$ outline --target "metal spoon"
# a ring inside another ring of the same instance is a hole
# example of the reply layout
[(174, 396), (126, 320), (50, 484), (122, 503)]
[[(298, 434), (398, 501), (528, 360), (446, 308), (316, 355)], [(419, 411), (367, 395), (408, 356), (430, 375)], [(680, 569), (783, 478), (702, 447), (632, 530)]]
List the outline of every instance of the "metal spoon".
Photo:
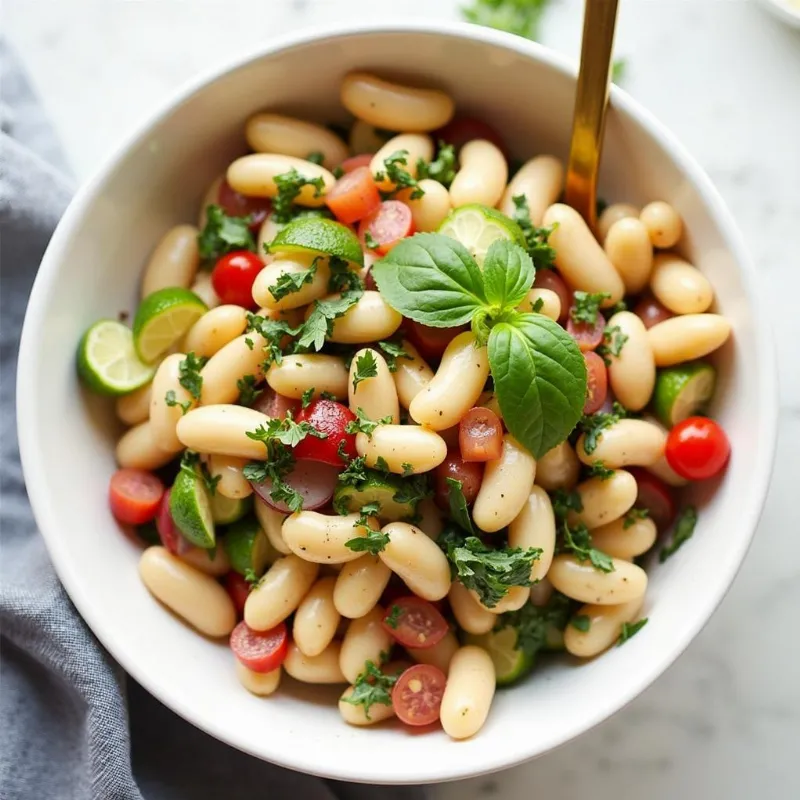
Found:
[(596, 223), (597, 184), (612, 66), (612, 55), (617, 13), (618, 0), (585, 0), (585, 7), (580, 64), (573, 118), (573, 125), (565, 191), (566, 202), (581, 214), (593, 231)]

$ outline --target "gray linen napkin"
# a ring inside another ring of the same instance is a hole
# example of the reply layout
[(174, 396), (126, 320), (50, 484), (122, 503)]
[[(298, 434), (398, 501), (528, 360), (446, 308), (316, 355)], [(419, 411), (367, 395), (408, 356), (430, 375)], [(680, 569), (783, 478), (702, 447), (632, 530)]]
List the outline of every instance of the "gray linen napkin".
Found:
[(15, 414), (15, 378), (20, 329), (30, 289), (42, 255), (70, 195), (70, 183), (63, 173), (65, 161), (37, 102), (7, 47), (0, 42), (2, 132), (0, 136), (0, 536), (0, 721), (0, 800), (141, 800), (253, 798), (312, 800), (423, 800), (422, 789), (375, 787), (328, 782), (275, 767), (227, 747), (180, 719), (131, 680), (97, 642), (76, 611), (56, 577), (30, 511), (19, 462)]

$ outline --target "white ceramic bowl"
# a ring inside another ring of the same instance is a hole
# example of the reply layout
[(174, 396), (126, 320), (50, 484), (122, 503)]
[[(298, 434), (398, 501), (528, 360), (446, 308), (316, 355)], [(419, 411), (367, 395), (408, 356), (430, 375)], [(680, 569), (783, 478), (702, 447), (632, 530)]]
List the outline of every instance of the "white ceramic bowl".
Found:
[(521, 686), (498, 693), (486, 727), (472, 740), (455, 743), (440, 731), (421, 735), (400, 727), (352, 728), (341, 722), (331, 690), (284, 682), (278, 695), (265, 701), (249, 694), (237, 683), (228, 646), (205, 640), (157, 605), (136, 574), (139, 548), (121, 534), (107, 507), (107, 483), (114, 466), (110, 409), (81, 392), (74, 369), (74, 346), (92, 321), (134, 308), (142, 265), (157, 238), (174, 223), (194, 220), (206, 186), (244, 148), (243, 123), (257, 109), (274, 108), (323, 120), (342, 117), (338, 98), (341, 76), (353, 67), (385, 74), (401, 73), (451, 92), (461, 111), (473, 111), (499, 128), (520, 157), (548, 151), (566, 156), (575, 83), (573, 70), (551, 52), (523, 39), (468, 25), (401, 22), (318, 31), (276, 41), (188, 88), (130, 139), (75, 198), (54, 235), (40, 269), (28, 309), (20, 355), (18, 402), (19, 437), (30, 499), (57, 571), (75, 604), (103, 644), (135, 679), (173, 710), (212, 735), (255, 756), (302, 771), (350, 781), (400, 783), (444, 781), (492, 771), (523, 762), (579, 735), (624, 706), (665, 670), (703, 626), (727, 590), (748, 548), (768, 486), (776, 429), (776, 380), (767, 320), (756, 304), (756, 276), (730, 215), (702, 170), (660, 124), (621, 90), (613, 88), (601, 187), (605, 198), (643, 203), (656, 197), (672, 201), (687, 222), (686, 252), (713, 281), (721, 307), (736, 332), (719, 359), (722, 371), (715, 413), (733, 441), (733, 458), (715, 494), (708, 490), (694, 539), (664, 565), (652, 570), (646, 610), (651, 622), (632, 642), (582, 666), (566, 661), (539, 670)]
[(761, 0), (762, 4), (774, 15), (783, 22), (796, 28), (800, 28), (800, 2), (797, 0)]

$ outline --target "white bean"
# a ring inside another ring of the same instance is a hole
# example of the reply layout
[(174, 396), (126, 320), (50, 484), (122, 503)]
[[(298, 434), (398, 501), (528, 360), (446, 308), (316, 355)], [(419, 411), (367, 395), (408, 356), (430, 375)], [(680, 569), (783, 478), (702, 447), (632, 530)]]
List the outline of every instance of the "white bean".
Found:
[(493, 606), (489, 606), (485, 604), (474, 590), (470, 590), (470, 593), (479, 605), (491, 613), (495, 616), (520, 609), (528, 602), (530, 595), (530, 587), (511, 586), (503, 597)]
[(474, 406), (483, 389), (489, 374), (487, 347), (476, 347), (473, 333), (466, 331), (457, 336), (447, 345), (440, 365), (434, 377), (409, 405), (409, 413), (415, 421), (434, 430), (443, 430), (456, 425), (468, 410)]
[(676, 314), (695, 314), (707, 311), (713, 303), (714, 297), (713, 287), (707, 278), (694, 266), (672, 253), (661, 253), (655, 257), (653, 269), (650, 279), (650, 289), (657, 299), (669, 310)]
[[(356, 524), (361, 515), (354, 513), (344, 516), (331, 516), (312, 511), (301, 511), (287, 517), (282, 527), (282, 538), (291, 551), (304, 560), (317, 563), (330, 564), (346, 563), (358, 558), (363, 554), (346, 546), (346, 542), (368, 534), (368, 527)], [(370, 528), (377, 529), (377, 524), (373, 518), (367, 518)]]
[(536, 466), (535, 483), (550, 492), (560, 489), (571, 490), (577, 484), (580, 470), (580, 463), (571, 445), (565, 441), (551, 449), (538, 460)]
[(608, 329), (618, 328), (618, 332), (613, 335), (626, 337), (619, 351), (619, 355), (610, 354), (608, 371), (611, 387), (617, 399), (629, 410), (639, 411), (649, 403), (655, 385), (656, 375), (655, 360), (646, 327), (638, 316), (628, 311), (622, 311), (613, 315), (608, 322)]
[(653, 245), (661, 249), (671, 248), (679, 241), (683, 230), (683, 224), (680, 216), (671, 204), (661, 201), (654, 201), (645, 206), (640, 213), (639, 218), (648, 230)]
[(447, 594), (450, 587), (450, 568), (447, 558), (435, 542), (412, 524), (401, 522), (393, 522), (383, 527), (381, 531), (389, 536), (389, 541), (379, 555), (384, 564), (402, 579), (413, 593), (429, 601), (441, 600)]
[(202, 230), (205, 226), (207, 222), (207, 210), (209, 205), (219, 205), (219, 200), (220, 188), (225, 178), (224, 174), (216, 177), (211, 183), (205, 193), (201, 202), (198, 218), (198, 229)]
[(497, 616), (483, 606), (459, 580), (452, 582), (448, 594), (448, 600), (454, 616), (459, 626), (468, 633), (480, 635), (491, 631), (497, 623)]
[(180, 554), (179, 559), (201, 572), (214, 577), (221, 577), (227, 573), (230, 569), (230, 563), (226, 552), (223, 547), (216, 547), (212, 550), (196, 547), (191, 547)]
[(282, 526), (288, 515), (271, 508), (268, 504), (256, 496), (254, 504), (254, 509), (256, 517), (267, 538), (274, 549), (283, 555), (287, 555), (292, 552), (283, 539), (282, 532)]
[(666, 436), (660, 428), (647, 421), (636, 419), (622, 419), (605, 428), (599, 434), (596, 447), (590, 454), (585, 451), (586, 434), (582, 434), (576, 445), (576, 452), (580, 460), (588, 466), (600, 460), (606, 468), (615, 469), (628, 466), (649, 466), (655, 463), (663, 456), (666, 443)]
[(495, 532), (507, 526), (519, 514), (530, 494), (536, 471), (536, 460), (509, 433), (503, 437), (502, 453), (499, 458), (486, 462), (483, 479), (473, 506), (473, 518), (478, 527), (487, 532)]
[(623, 280), (627, 294), (639, 294), (647, 285), (653, 266), (653, 247), (647, 230), (641, 221), (635, 218), (623, 217), (613, 224), (604, 238), (604, 249), (609, 259)]
[(607, 207), (598, 218), (597, 228), (598, 238), (601, 243), (604, 242), (610, 229), (618, 220), (628, 218), (638, 218), (640, 213), (640, 209), (630, 204), (624, 203), (615, 203)]
[(730, 322), (724, 317), (716, 314), (705, 313), (683, 315), (668, 319), (655, 325), (648, 330), (648, 336), (657, 367), (669, 366), (703, 357), (717, 349), (727, 341), (731, 332)]
[(117, 417), (124, 423), (129, 426), (137, 425), (148, 420), (150, 411), (150, 404), (152, 393), (152, 382), (128, 394), (116, 398), (115, 409)]
[(194, 282), (191, 287), (191, 291), (201, 299), (209, 309), (213, 309), (221, 304), (221, 301), (213, 287), (210, 271), (202, 271), (197, 274)]
[(243, 499), (253, 494), (252, 486), (243, 474), (244, 466), (248, 463), (248, 459), (225, 455), (215, 454), (208, 457), (207, 465), (212, 478), (218, 479), (215, 490), (222, 496), (231, 499)]
[(582, 482), (576, 488), (583, 508), (581, 512), (569, 511), (568, 520), (570, 525), (584, 524), (591, 530), (623, 516), (635, 503), (637, 495), (637, 486), (635, 478), (629, 472), (617, 469), (612, 476), (606, 479), (595, 477)]
[(336, 577), (329, 576), (318, 580), (302, 600), (295, 613), (293, 622), (292, 639), (302, 653), (307, 656), (316, 656), (323, 652), (334, 638), (340, 619), (340, 615), (333, 602), (333, 594)]
[(156, 470), (173, 460), (182, 447), (177, 450), (166, 450), (161, 447), (149, 420), (131, 428), (118, 440), (115, 453), (117, 462), (121, 468), (135, 468), (149, 470)]
[(382, 623), (384, 611), (380, 606), (376, 606), (365, 615), (350, 622), (343, 640), (340, 655), (340, 668), (348, 682), (354, 683), (360, 674), (364, 672), (367, 660), (378, 666), (382, 660), (382, 654), (390, 651), (394, 640)]
[(247, 376), (252, 376), (257, 384), (263, 377), (261, 366), (265, 358), (264, 347), (268, 342), (259, 334), (252, 331), (243, 334), (232, 340), (211, 357), (200, 372), (202, 378), (201, 403), (205, 406), (234, 403), (240, 395), (239, 382)]
[(160, 289), (171, 287), (191, 288), (199, 266), (200, 258), (198, 243), (198, 229), (192, 225), (180, 225), (171, 229), (159, 242), (152, 254), (145, 269), (141, 290), (141, 297), (143, 298)]
[(419, 232), (435, 232), (451, 211), (451, 199), (449, 191), (438, 181), (430, 179), (423, 179), (418, 182), (418, 189), (424, 192), (423, 197), (411, 198), (416, 191), (410, 187), (397, 193), (397, 198), (408, 205), (411, 211), (415, 230)]
[(458, 640), (452, 630), (448, 630), (444, 637), (435, 645), (431, 647), (421, 648), (406, 648), (409, 655), (418, 663), (431, 665), (437, 667), (447, 676), (450, 664), (453, 656), (459, 648)]
[[(367, 417), (372, 420), (377, 420), (389, 417), (393, 423), (399, 423), (399, 402), (394, 380), (385, 360), (377, 351), (370, 348), (364, 348), (355, 354), (351, 363), (348, 386), (349, 406), (354, 413), (360, 408)], [(366, 358), (370, 353), (376, 366), (376, 375), (356, 381), (356, 376), (358, 371), (359, 359)]]
[(253, 694), (259, 696), (268, 696), (275, 693), (279, 687), (282, 671), (280, 667), (266, 673), (255, 672), (246, 667), (238, 660), (235, 662), (237, 676), (242, 685)]
[(315, 582), (319, 570), (318, 565), (301, 559), (295, 555), (288, 555), (279, 559), (269, 568), (256, 587), (252, 589), (246, 600), (244, 611), (244, 620), (250, 628), (258, 631), (269, 630), (285, 619), (296, 610), (303, 598)]
[(498, 207), (505, 214), (513, 218), (516, 208), (513, 198), (520, 195), (524, 196), (527, 202), (531, 221), (536, 227), (541, 226), (544, 213), (549, 206), (556, 203), (563, 190), (565, 171), (561, 160), (552, 155), (540, 155), (526, 162), (509, 182)]
[(434, 378), (434, 373), (413, 345), (406, 340), (402, 340), (402, 349), (411, 357), (396, 359), (397, 369), (393, 376), (400, 403), (404, 408), (408, 409), (414, 399), (430, 382)]
[(262, 153), (277, 153), (307, 159), (311, 153), (321, 153), (323, 157), (323, 166), (331, 170), (347, 158), (348, 149), (344, 142), (333, 132), (322, 125), (278, 114), (262, 112), (254, 115), (247, 120), (244, 134), (251, 149)]
[(236, 624), (236, 613), (232, 601), (223, 587), (212, 577), (185, 563), (161, 546), (148, 547), (142, 554), (139, 564), (139, 574), (146, 587), (160, 602), (203, 634), (216, 638), (228, 635)]
[(336, 608), (343, 617), (354, 619), (366, 615), (377, 603), (391, 577), (391, 570), (378, 557), (367, 554), (344, 565), (338, 575), (333, 595), (333, 601)]
[(332, 188), (336, 181), (332, 173), (323, 167), (302, 159), (284, 155), (258, 153), (240, 157), (230, 165), (227, 171), (227, 181), (234, 190), (249, 196), (273, 198), (278, 194), (278, 188), (275, 182), (275, 177), (289, 172), (294, 169), (308, 180), (321, 178), (324, 186), (321, 192), (314, 186), (309, 184), (302, 187), (294, 202), (301, 206), (318, 207), (324, 204), (324, 194)]
[(253, 409), (235, 405), (225, 405), (202, 406), (191, 410), (178, 420), (177, 429), (178, 438), (185, 447), (201, 453), (227, 455), (250, 459), (266, 459), (266, 448), (264, 443), (249, 438), (247, 434), (268, 423), (269, 419), (266, 415)]
[(560, 555), (555, 557), (548, 574), (548, 578), (556, 590), (577, 601), (602, 605), (614, 605), (628, 602), (644, 596), (648, 582), (647, 575), (643, 569), (627, 561), (616, 558), (612, 559), (614, 570), (610, 572), (604, 572), (594, 567), (589, 561), (581, 562), (571, 555)]
[(496, 679), (494, 666), (491, 658), (484, 649), (474, 646), (466, 646), (459, 649), (452, 658), (448, 678), (440, 709), (440, 719), (445, 732), (454, 739), (463, 739), (471, 737), (481, 729), (488, 715), (495, 691)]
[(316, 398), (323, 392), (329, 392), (337, 398), (346, 398), (348, 394), (348, 371), (342, 358), (333, 355), (311, 354), (284, 356), (280, 364), (273, 364), (267, 373), (267, 382), (278, 394), (294, 399), (301, 399), (306, 390), (314, 388)]
[(189, 329), (184, 342), (184, 347), (187, 353), (192, 352), (199, 356), (211, 357), (226, 345), (244, 332), (247, 325), (247, 310), (237, 305), (226, 304), (216, 307), (205, 314)]
[(284, 670), (294, 679), (305, 683), (316, 684), (334, 684), (347, 682), (339, 666), (339, 658), (341, 643), (334, 640), (323, 652), (316, 656), (310, 657), (304, 655), (294, 643), (290, 644), (283, 666)]
[(447, 446), (444, 440), (434, 431), (416, 425), (379, 425), (370, 436), (359, 432), (356, 437), (356, 448), (359, 455), (365, 457), (367, 466), (375, 468), (381, 458), (385, 461), (385, 467), (391, 472), (398, 474), (417, 474), (430, 471), (443, 462), (447, 454)]
[(545, 490), (538, 486), (533, 486), (520, 512), (510, 524), (508, 535), (509, 546), (513, 548), (541, 548), (542, 552), (537, 560), (533, 562), (530, 578), (534, 582), (544, 578), (548, 571), (554, 555), (556, 535), (555, 519), (551, 501)]
[[(380, 292), (367, 290), (363, 293), (359, 300), (340, 317), (334, 320), (328, 340), (336, 343), (361, 344), (386, 339), (396, 332), (403, 320), (402, 315), (386, 303)], [(326, 299), (332, 300), (338, 299), (341, 295), (332, 295)]]
[(378, 134), (375, 127), (360, 119), (356, 119), (353, 124), (350, 130), (348, 143), (352, 153), (357, 155), (364, 154), (373, 154), (379, 151), (385, 142), (387, 138)]
[(642, 596), (628, 602), (617, 605), (584, 605), (576, 613), (589, 618), (589, 628), (585, 631), (581, 631), (569, 624), (564, 631), (564, 644), (567, 651), (576, 657), (588, 658), (598, 655), (612, 645), (620, 635), (623, 623), (631, 623), (636, 619), (642, 607), (644, 597)]
[(395, 716), (395, 712), (391, 703), (385, 704), (377, 702), (368, 707), (362, 704), (353, 704), (347, 700), (353, 693), (354, 689), (351, 685), (343, 693), (338, 703), (339, 710), (344, 721), (351, 725), (362, 726), (373, 725)]
[(650, 518), (636, 519), (629, 521), (624, 518), (620, 518), (607, 524), (592, 530), (592, 546), (613, 557), (628, 560), (632, 559), (647, 552), (654, 545), (657, 535), (656, 524)]
[(551, 290), (542, 288), (531, 288), (525, 298), (517, 307), (519, 311), (527, 313), (532, 311), (541, 302), (537, 313), (540, 313), (556, 322), (561, 317), (561, 301), (559, 295), (555, 292)]
[[(646, 467), (647, 471), (659, 478), (669, 485), (675, 487), (682, 487), (687, 485), (688, 481), (676, 473), (669, 464), (664, 456), (655, 463)], [(656, 426), (667, 436), (669, 430), (663, 425), (659, 419), (652, 415), (648, 414), (642, 418)]]
[(450, 187), (451, 205), (455, 208), (468, 204), (477, 203), (492, 207), (498, 204), (503, 194), (508, 178), (508, 167), (502, 151), (494, 144), (486, 140), (471, 140), (463, 146), (459, 154), (460, 167)]
[(370, 169), (378, 187), (384, 191), (391, 191), (396, 188), (395, 184), (387, 177), (385, 160), (390, 157), (403, 151), (406, 162), (403, 167), (412, 177), (416, 177), (419, 159), (426, 163), (432, 160), (434, 152), (434, 142), (429, 136), (418, 133), (404, 133), (389, 139), (374, 155), (370, 164)]
[[(315, 253), (299, 253), (276, 255), (258, 274), (253, 284), (252, 293), (254, 301), (260, 306), (272, 309), (285, 310), (303, 307), (327, 295), (330, 272), (327, 259), (321, 258)], [(296, 291), (290, 292), (277, 301), (270, 290), (274, 290), (280, 278), (284, 275), (296, 275), (308, 272), (314, 264), (314, 273), (309, 282), (305, 283)]]

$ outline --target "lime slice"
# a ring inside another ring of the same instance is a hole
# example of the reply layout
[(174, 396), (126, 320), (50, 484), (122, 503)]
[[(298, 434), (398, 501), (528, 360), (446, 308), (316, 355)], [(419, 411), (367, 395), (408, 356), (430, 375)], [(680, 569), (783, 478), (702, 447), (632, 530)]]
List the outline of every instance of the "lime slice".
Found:
[(187, 540), (200, 548), (212, 548), (216, 542), (214, 521), (212, 515), (209, 494), (202, 479), (182, 470), (176, 477), (170, 493), (170, 512), (175, 524)]
[(256, 576), (260, 576), (265, 570), (268, 563), (279, 555), (270, 544), (265, 534), (256, 520), (251, 518), (247, 518), (239, 521), (228, 529), (223, 539), (223, 545), (228, 556), (232, 569), (242, 574), (252, 571)]
[(168, 287), (152, 293), (143, 300), (138, 309), (133, 324), (134, 343), (139, 356), (146, 362), (154, 362), (178, 341), (188, 330), (208, 309), (205, 303), (194, 293), (186, 289), (178, 287)]
[(707, 362), (693, 362), (659, 370), (656, 381), (653, 398), (654, 409), (657, 415), (666, 426), (671, 427), (696, 414), (708, 403), (714, 392), (716, 381), (716, 370)]
[(215, 523), (225, 525), (232, 524), (246, 515), (252, 509), (252, 497), (234, 499), (228, 498), (216, 491), (210, 498), (212, 516)]
[(338, 485), (334, 493), (333, 504), (335, 509), (345, 514), (357, 511), (363, 506), (375, 502), (379, 504), (380, 510), (378, 517), (382, 524), (409, 518), (414, 515), (416, 503), (394, 500), (395, 495), (404, 487), (402, 481), (398, 476), (394, 476), (367, 470), (367, 478), (359, 483), (358, 487), (350, 485)]
[(301, 216), (284, 226), (269, 245), (269, 253), (311, 251), (340, 258), (360, 266), (364, 264), (362, 247), (358, 238), (349, 228), (335, 221), (315, 216)]
[(89, 388), (100, 394), (115, 396), (127, 394), (147, 384), (153, 377), (156, 368), (141, 362), (134, 347), (134, 339), (131, 330), (117, 321), (109, 320), (101, 320), (90, 327), (80, 340), (77, 353), (77, 367), (79, 375)]
[(495, 667), (497, 685), (501, 686), (515, 683), (529, 673), (534, 666), (535, 656), (515, 648), (518, 635), (516, 629), (510, 626), (481, 635), (468, 634), (466, 638), (467, 643), (479, 646), (486, 650), (491, 657)]
[(481, 266), (491, 244), (498, 239), (506, 239), (514, 242), (524, 248), (527, 244), (524, 235), (518, 224), (497, 210), (480, 204), (469, 204), (460, 207), (451, 212), (438, 228), (438, 232), (455, 239), (465, 246)]

